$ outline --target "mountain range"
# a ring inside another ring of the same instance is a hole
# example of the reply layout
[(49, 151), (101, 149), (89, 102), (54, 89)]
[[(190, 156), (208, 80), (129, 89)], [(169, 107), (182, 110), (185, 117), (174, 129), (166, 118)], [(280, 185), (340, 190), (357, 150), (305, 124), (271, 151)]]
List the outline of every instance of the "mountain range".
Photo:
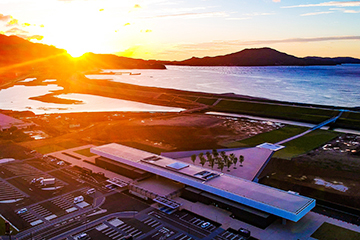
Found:
[(66, 72), (70, 72), (75, 70), (84, 72), (91, 71), (95, 71), (106, 68), (111, 69), (166, 69), (165, 65), (209, 66), (298, 66), (321, 65), (334, 65), (350, 63), (356, 64), (360, 64), (360, 59), (348, 57), (325, 58), (319, 57), (309, 57), (301, 58), (294, 56), (269, 48), (245, 49), (238, 52), (220, 56), (199, 58), (195, 57), (181, 61), (170, 61), (148, 60), (137, 59), (117, 56), (112, 54), (102, 54), (86, 53), (80, 58), (73, 58), (64, 50), (51, 46), (37, 43), (33, 43), (15, 36), (6, 36), (0, 34), (0, 75), (3, 75), (5, 71), (16, 73), (20, 71), (36, 71), (53, 73), (53, 75)]
[(221, 56), (211, 57), (205, 57), (201, 58), (193, 57), (189, 59), (181, 61), (175, 61), (163, 62), (164, 64), (171, 65), (203, 66), (298, 66), (321, 65), (334, 65), (350, 63), (356, 63), (360, 64), (360, 59), (348, 57), (327, 58), (317, 57), (309, 57), (301, 58), (297, 57), (269, 48), (255, 48), (253, 49), (245, 49), (241, 51)]

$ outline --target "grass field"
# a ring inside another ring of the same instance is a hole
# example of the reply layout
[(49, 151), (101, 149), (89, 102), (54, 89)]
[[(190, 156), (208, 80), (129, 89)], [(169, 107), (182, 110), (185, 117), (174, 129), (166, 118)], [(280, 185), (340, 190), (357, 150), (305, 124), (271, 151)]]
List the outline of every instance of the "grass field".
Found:
[[(0, 236), (3, 235), (5, 235), (5, 221), (4, 219), (0, 217)], [(10, 228), (12, 231), (11, 235), (14, 235), (18, 233), (14, 228), (10, 226)]]
[(356, 240), (360, 239), (360, 233), (350, 230), (341, 227), (325, 222), (311, 235), (311, 237), (320, 240), (340, 240), (344, 239), (349, 240)]
[[(289, 104), (288, 105), (268, 103), (264, 102), (253, 102), (249, 101), (226, 99), (222, 99), (217, 105), (212, 107), (213, 111), (229, 112), (247, 114), (257, 116), (285, 119), (290, 120), (307, 122), (312, 123), (319, 123), (324, 121), (339, 114), (339, 110), (328, 108), (329, 109), (321, 108), (314, 108), (306, 106), (296, 106)], [(336, 122), (333, 127), (345, 128), (354, 129), (360, 129), (360, 112), (345, 112)]]
[(87, 149), (83, 149), (75, 151), (73, 151), (84, 156), (89, 157), (95, 156), (96, 155), (90, 152), (90, 148), (85, 148)]
[(48, 154), (48, 153), (60, 151), (66, 149), (55, 144), (52, 145), (47, 145), (35, 148), (36, 151), (42, 154)]
[(306, 153), (312, 150), (321, 146), (338, 136), (339, 134), (334, 132), (322, 130), (316, 130), (299, 138), (291, 141), (284, 144), (285, 148), (275, 153), (273, 156), (274, 157), (291, 160), (290, 159), (298, 155)]
[(83, 144), (77, 141), (63, 141), (65, 142), (61, 142), (54, 144), (47, 145), (35, 148), (36, 151), (42, 154), (46, 154), (63, 150), (77, 147), (82, 145)]
[[(286, 159), (290, 159), (295, 156), (311, 151), (311, 150), (320, 146), (331, 140), (340, 134), (330, 131), (320, 130), (316, 130), (304, 136), (286, 143), (284, 144), (285, 148), (275, 153), (274, 156), (275, 157)], [(231, 143), (226, 145), (226, 147), (253, 147), (262, 143), (266, 142), (275, 143), (301, 133), (307, 130), (309, 128), (297, 126), (288, 126), (266, 133), (256, 135), (256, 136), (243, 140), (236, 142)]]
[(274, 143), (275, 143), (306, 131), (308, 129), (307, 127), (293, 126), (288, 125), (282, 128), (268, 132), (256, 135), (257, 136), (252, 137), (239, 141), (231, 143), (226, 145), (226, 147), (255, 147), (255, 146), (265, 142)]

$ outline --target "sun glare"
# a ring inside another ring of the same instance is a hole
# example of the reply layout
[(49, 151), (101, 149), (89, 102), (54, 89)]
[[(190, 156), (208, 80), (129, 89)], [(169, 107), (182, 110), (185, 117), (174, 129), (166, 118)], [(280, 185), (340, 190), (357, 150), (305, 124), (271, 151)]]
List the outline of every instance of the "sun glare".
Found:
[(88, 52), (80, 48), (72, 47), (74, 48), (70, 47), (68, 48), (66, 48), (67, 53), (71, 55), (73, 58), (77, 58), (81, 56), (85, 53)]

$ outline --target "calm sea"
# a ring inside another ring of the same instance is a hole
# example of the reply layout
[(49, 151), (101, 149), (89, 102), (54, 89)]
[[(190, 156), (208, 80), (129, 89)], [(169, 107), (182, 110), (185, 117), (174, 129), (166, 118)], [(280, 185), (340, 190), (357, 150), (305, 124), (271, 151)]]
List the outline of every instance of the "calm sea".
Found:
[[(87, 77), (94, 79), (110, 79), (114, 81), (141, 85), (214, 93), (233, 93), (252, 96), (285, 101), (327, 105), (349, 107), (360, 106), (360, 65), (350, 65), (332, 66), (288, 67), (201, 67), (167, 66), (167, 70), (105, 70), (125, 73), (121, 75), (88, 75)], [(28, 98), (46, 94), (62, 88), (52, 83), (50, 78), (48, 86), (17, 86), (0, 90), (0, 109), (23, 110), (31, 110), (37, 114), (57, 112), (114, 111), (178, 111), (182, 109), (164, 107), (122, 100), (82, 94), (68, 94), (59, 96), (66, 99), (82, 100), (84, 104), (77, 105), (45, 103)], [(139, 73), (141, 75), (129, 75), (128, 72)]]
[[(346, 64), (348, 65), (330, 66), (309, 66), (305, 67), (293, 66), (288, 67), (284, 66), (278, 67), (197, 67), (175, 66), (167, 66), (167, 70), (128, 70), (133, 73), (141, 73), (141, 75), (89, 75), (88, 78), (99, 79), (113, 79), (114, 81), (149, 86), (172, 88), (183, 90), (197, 91), (215, 93), (233, 93), (284, 101), (329, 105), (336, 106), (351, 107), (360, 106), (360, 64)], [(125, 70), (108, 70), (106, 71), (124, 72), (128, 72)]]

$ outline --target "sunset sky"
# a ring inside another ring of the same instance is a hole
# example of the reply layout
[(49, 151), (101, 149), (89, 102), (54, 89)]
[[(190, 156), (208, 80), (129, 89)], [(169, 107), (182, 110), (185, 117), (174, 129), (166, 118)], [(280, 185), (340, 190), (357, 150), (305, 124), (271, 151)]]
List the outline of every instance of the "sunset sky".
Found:
[(271, 47), (284, 52), (301, 57), (308, 56), (321, 56), (325, 57), (344, 56), (360, 57), (360, 1), (281, 0), (136, 0), (10, 0), (0, 0), (0, 34), (17, 35), (35, 42), (43, 43), (66, 49), (71, 54), (75, 56), (86, 52), (103, 53), (112, 53), (124, 56), (147, 59), (172, 60), (181, 60), (193, 57), (214, 56), (239, 51), (246, 48)]

